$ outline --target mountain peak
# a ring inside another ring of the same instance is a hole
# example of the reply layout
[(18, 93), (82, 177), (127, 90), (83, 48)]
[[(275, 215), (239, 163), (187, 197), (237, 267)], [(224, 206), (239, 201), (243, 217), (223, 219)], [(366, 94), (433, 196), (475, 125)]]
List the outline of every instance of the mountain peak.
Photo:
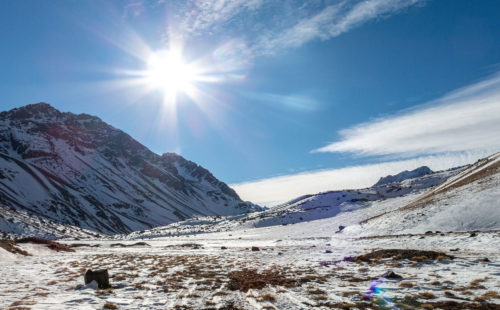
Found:
[(421, 167), (415, 169), (411, 171), (406, 170), (395, 175), (389, 175), (385, 177), (381, 177), (377, 183), (373, 186), (379, 186), (389, 184), (396, 182), (400, 182), (404, 180), (414, 178), (421, 177), (425, 175), (433, 173), (433, 172), (429, 167), (425, 166), (421, 166)]
[(59, 111), (53, 107), (49, 104), (45, 102), (37, 102), (39, 103), (29, 104), (25, 106), (19, 108), (22, 109), (26, 109), (34, 111)]
[(70, 112), (62, 112), (55, 108), (51, 105), (45, 102), (40, 102), (16, 108), (6, 111), (0, 113), (0, 118), (5, 119), (7, 118), (15, 120), (32, 120), (41, 121), (49, 119), (52, 120), (60, 120), (62, 117), (66, 120), (79, 120), (84, 121), (86, 120), (103, 122), (99, 117), (83, 113), (79, 114), (75, 114)]
[(4, 118), (21, 119), (39, 118), (45, 116), (49, 116), (56, 117), (61, 115), (62, 113), (58, 110), (53, 107), (49, 104), (44, 102), (38, 102), (40, 103), (31, 104), (0, 113), (0, 117)]
[(0, 113), (0, 200), (0, 204), (10, 205), (49, 219), (106, 233), (121, 233), (150, 228), (201, 215), (224, 215), (237, 214), (258, 210), (258, 206), (243, 202), (234, 190), (216, 178), (206, 169), (174, 153), (156, 154), (124, 132), (93, 116), (60, 111), (42, 102)]

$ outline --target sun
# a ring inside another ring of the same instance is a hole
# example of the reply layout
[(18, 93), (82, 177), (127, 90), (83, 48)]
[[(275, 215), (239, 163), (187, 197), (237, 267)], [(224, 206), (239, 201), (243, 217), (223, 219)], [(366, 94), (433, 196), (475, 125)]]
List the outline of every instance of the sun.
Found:
[(166, 99), (174, 100), (178, 93), (184, 93), (189, 95), (199, 77), (199, 71), (194, 64), (185, 62), (180, 51), (176, 50), (163, 50), (151, 54), (147, 62), (147, 69), (145, 73), (145, 77), (148, 85), (155, 89), (158, 89), (162, 91)]

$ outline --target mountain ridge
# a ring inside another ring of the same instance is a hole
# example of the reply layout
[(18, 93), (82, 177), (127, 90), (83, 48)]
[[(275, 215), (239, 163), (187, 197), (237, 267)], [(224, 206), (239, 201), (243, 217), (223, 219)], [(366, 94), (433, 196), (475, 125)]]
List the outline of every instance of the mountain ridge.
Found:
[(387, 185), (392, 183), (404, 181), (404, 180), (419, 177), (425, 176), (425, 175), (433, 173), (433, 172), (429, 167), (425, 166), (422, 166), (410, 171), (406, 170), (399, 173), (395, 175), (388, 175), (384, 177), (381, 177), (378, 182), (374, 184), (374, 186), (378, 186)]
[(216, 178), (206, 169), (174, 153), (156, 154), (124, 132), (106, 123), (96, 116), (59, 111), (46, 103), (37, 103), (0, 113), (0, 203), (30, 212), (37, 215), (68, 224), (105, 233), (123, 233), (150, 228), (201, 215), (226, 215), (250, 212), (261, 208), (251, 203), (242, 201), (234, 190)]

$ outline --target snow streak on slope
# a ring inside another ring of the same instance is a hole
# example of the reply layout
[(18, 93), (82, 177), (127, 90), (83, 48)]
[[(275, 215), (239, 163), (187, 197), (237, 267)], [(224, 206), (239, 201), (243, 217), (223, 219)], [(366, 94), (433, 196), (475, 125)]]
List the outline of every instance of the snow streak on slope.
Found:
[(201, 215), (226, 215), (243, 213), (258, 210), (257, 206), (241, 201), (237, 194), (224, 183), (218, 180), (207, 170), (173, 153), (167, 153), (160, 156), (152, 152), (123, 132), (105, 123), (96, 117), (83, 114), (62, 113), (44, 102), (0, 113), (0, 203), (28, 211), (32, 214), (59, 222), (107, 233), (121, 233), (150, 228)]

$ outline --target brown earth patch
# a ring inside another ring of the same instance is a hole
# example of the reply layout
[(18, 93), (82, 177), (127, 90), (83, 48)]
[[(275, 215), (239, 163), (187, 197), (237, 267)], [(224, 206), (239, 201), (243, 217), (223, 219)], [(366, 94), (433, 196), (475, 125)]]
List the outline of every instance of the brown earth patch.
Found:
[(449, 259), (455, 258), (442, 252), (420, 250), (404, 249), (384, 249), (382, 250), (376, 250), (369, 253), (354, 257), (354, 261), (358, 263), (363, 262), (369, 262), (387, 258), (393, 258), (394, 260), (407, 259), (407, 260), (420, 261), (427, 259), (434, 260), (445, 257)]
[(261, 289), (268, 285), (275, 286), (281, 286), (292, 287), (297, 286), (297, 281), (293, 279), (286, 278), (281, 271), (277, 270), (266, 270), (259, 272), (254, 269), (244, 269), (239, 271), (233, 271), (228, 274), (230, 281), (228, 284), (228, 288), (231, 290), (237, 290), (241, 291), (246, 292), (250, 289)]

